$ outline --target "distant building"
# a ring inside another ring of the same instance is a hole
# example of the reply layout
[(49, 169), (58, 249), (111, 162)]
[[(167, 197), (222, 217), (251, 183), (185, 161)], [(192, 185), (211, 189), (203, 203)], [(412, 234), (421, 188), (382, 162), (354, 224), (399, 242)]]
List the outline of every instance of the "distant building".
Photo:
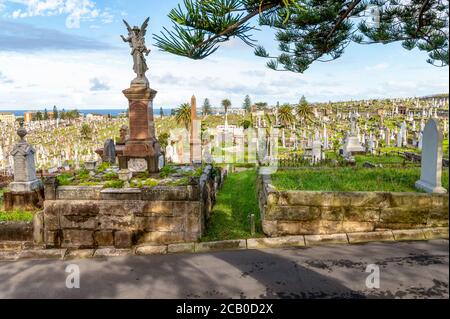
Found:
[(24, 115), (24, 122), (27, 123), (32, 122), (36, 114), (36, 112), (25, 112)]
[(245, 115), (246, 111), (244, 109), (240, 108), (231, 108), (229, 109), (228, 110), (228, 114)]
[(0, 113), (0, 122), (9, 123), (14, 123), (16, 119), (14, 113), (8, 113), (4, 112), (6, 113)]
[(86, 119), (90, 121), (97, 121), (105, 119), (103, 118), (108, 118), (108, 115), (94, 114), (90, 113), (86, 115)]

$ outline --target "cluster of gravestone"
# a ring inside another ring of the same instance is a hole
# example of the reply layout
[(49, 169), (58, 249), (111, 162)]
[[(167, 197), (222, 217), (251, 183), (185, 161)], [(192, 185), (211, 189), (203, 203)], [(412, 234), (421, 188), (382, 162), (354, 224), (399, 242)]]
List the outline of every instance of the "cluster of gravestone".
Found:
[[(27, 138), (35, 147), (35, 157), (37, 169), (50, 173), (55, 173), (62, 170), (78, 169), (87, 161), (91, 161), (97, 158), (95, 151), (100, 143), (106, 138), (110, 137), (116, 139), (118, 128), (126, 123), (126, 119), (120, 118), (110, 118), (98, 116), (99, 117), (83, 117), (73, 120), (59, 120), (35, 121), (24, 123), (24, 127), (28, 132)], [(9, 123), (3, 125), (2, 130), (6, 137), (0, 141), (0, 171), (5, 175), (12, 175), (13, 169), (13, 159), (10, 153), (15, 144), (15, 131), (19, 128), (19, 123)], [(83, 125), (88, 125), (92, 132), (88, 138), (82, 138), (81, 133)]]

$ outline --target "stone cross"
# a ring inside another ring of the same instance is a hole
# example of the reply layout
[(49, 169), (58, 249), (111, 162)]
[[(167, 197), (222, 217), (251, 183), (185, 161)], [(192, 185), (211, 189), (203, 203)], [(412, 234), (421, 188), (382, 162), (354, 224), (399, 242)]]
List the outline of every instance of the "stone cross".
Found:
[(439, 122), (435, 119), (430, 119), (426, 125), (423, 134), (423, 143), (421, 163), (421, 176), (420, 180), (416, 182), (415, 187), (429, 193), (445, 193), (448, 191), (441, 186), (442, 160), (443, 152), (442, 147), (443, 137), (439, 127)]

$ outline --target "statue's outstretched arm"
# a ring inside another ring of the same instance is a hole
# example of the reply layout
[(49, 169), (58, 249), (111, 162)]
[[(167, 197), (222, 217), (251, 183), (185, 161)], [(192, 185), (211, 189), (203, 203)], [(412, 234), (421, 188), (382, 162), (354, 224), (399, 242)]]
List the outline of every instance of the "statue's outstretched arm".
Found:
[(122, 34), (121, 37), (124, 42), (130, 42), (130, 38), (128, 37), (129, 38), (125, 38)]

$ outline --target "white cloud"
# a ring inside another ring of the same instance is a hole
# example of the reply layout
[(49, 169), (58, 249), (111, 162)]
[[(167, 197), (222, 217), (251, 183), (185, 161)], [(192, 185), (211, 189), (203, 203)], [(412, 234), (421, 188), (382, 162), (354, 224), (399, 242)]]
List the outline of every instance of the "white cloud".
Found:
[(45, 16), (66, 15), (66, 24), (67, 28), (79, 28), (81, 19), (92, 19), (100, 16), (103, 21), (112, 21), (112, 15), (108, 12), (102, 13), (97, 9), (94, 1), (88, 0), (3, 0), (3, 4), (9, 3), (8, 2), (22, 6), (22, 8), (16, 9), (11, 13), (11, 17), (17, 19), (38, 16)]
[[(148, 59), (149, 70), (147, 74), (152, 88), (158, 91), (154, 104), (155, 108), (164, 107), (175, 107), (189, 100), (194, 93), (199, 101), (209, 98), (213, 106), (218, 106), (223, 98), (230, 98), (234, 107), (240, 107), (246, 94), (250, 94), (253, 102), (265, 101), (273, 105), (278, 101), (282, 103), (296, 103), (303, 93), (309, 101), (329, 101), (374, 98), (419, 96), (448, 91), (448, 68), (439, 70), (430, 66), (426, 71), (409, 70), (407, 67), (369, 75), (363, 68), (350, 68), (343, 72), (335, 72), (328, 74), (320, 69), (327, 67), (315, 66), (303, 75), (286, 72), (275, 72), (263, 67), (259, 59), (250, 60), (220, 56), (199, 61), (192, 60), (153, 50)], [(55, 105), (67, 108), (127, 108), (127, 101), (122, 92), (135, 76), (132, 70), (132, 59), (125, 45), (121, 50), (87, 51), (25, 52), (0, 52), (0, 70), (13, 82), (8, 85), (0, 85), (0, 109), (32, 109)]]
[(378, 64), (370, 66), (365, 67), (364, 70), (367, 71), (372, 71), (383, 70), (389, 68), (389, 64), (387, 63), (378, 63)]

